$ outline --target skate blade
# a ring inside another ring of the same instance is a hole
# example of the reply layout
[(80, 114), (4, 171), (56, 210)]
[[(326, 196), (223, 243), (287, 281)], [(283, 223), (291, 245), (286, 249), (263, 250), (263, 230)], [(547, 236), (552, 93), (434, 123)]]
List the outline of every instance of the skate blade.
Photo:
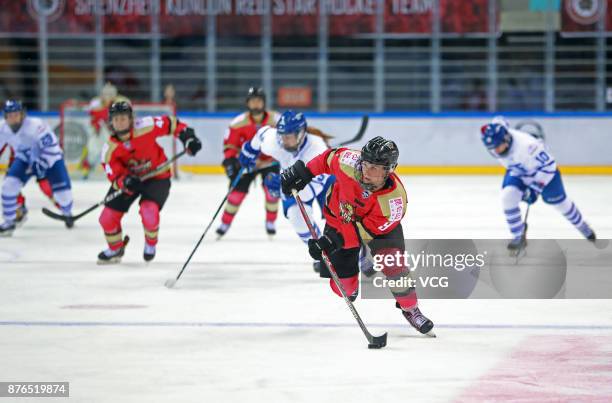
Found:
[(430, 330), (430, 331), (424, 334), (424, 336), (427, 336), (433, 338), (437, 338), (437, 335), (432, 331), (434, 330)]
[(19, 228), (23, 226), (28, 219), (28, 216), (26, 215), (21, 218), (21, 220), (15, 222), (16, 227)]
[(0, 237), (9, 238), (7, 237), (12, 237), (14, 230), (9, 230), (11, 231), (7, 231), (0, 233)]
[(97, 265), (101, 265), (102, 266), (118, 264), (120, 263), (122, 258), (120, 257), (115, 257), (108, 260), (100, 260), (100, 258), (97, 262)]

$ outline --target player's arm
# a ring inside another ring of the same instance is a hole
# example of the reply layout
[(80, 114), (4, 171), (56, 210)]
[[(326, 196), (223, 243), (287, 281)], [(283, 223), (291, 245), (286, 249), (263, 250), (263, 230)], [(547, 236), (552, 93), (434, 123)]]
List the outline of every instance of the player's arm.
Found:
[(405, 193), (402, 188), (398, 188), (393, 193), (378, 197), (377, 203), (371, 211), (357, 223), (361, 238), (366, 242), (389, 233), (395, 229), (400, 223), (406, 212), (407, 202)]
[(193, 128), (190, 127), (185, 123), (181, 121), (174, 116), (165, 115), (163, 116), (157, 116), (153, 118), (153, 127), (152, 132), (156, 137), (165, 136), (173, 136), (179, 139), (187, 151), (189, 155), (195, 155), (202, 147), (201, 142), (197, 137)]
[(37, 139), (32, 148), (30, 156), (31, 158), (30, 162), (34, 172), (39, 179), (44, 177), (46, 170), (48, 170), (53, 162), (62, 157), (62, 151), (57, 137), (46, 124), (42, 124), (37, 128), (38, 134)]
[(279, 153), (280, 149), (278, 147), (274, 147), (274, 143), (270, 141), (271, 136), (276, 136), (271, 126), (265, 126), (260, 128), (256, 134), (251, 140), (244, 143), (238, 158), (241, 166), (249, 170), (251, 170), (255, 168), (258, 157), (262, 152), (276, 159), (280, 157)]
[(108, 141), (103, 147), (101, 153), (101, 163), (109, 181), (114, 185), (112, 186), (119, 189), (118, 180), (123, 177), (127, 176), (128, 172), (127, 168), (120, 159), (117, 154), (118, 149), (118, 145), (110, 141)]
[(282, 172), (281, 177), (281, 188), (283, 193), (290, 195), (293, 189), (300, 191), (316, 176), (323, 174), (333, 174), (338, 164), (338, 155), (345, 149), (330, 149), (315, 157), (306, 164), (302, 160), (298, 160), (295, 164)]
[(531, 165), (534, 169), (533, 182), (528, 186), (539, 193), (543, 190), (544, 187), (548, 185), (553, 178), (557, 170), (557, 165), (554, 157), (547, 152), (541, 143), (530, 156), (531, 158)]

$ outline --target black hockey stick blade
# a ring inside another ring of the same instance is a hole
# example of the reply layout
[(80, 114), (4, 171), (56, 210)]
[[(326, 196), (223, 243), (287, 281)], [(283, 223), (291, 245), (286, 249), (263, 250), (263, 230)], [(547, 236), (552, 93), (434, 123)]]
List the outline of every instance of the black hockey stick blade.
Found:
[(385, 333), (379, 336), (372, 336), (370, 341), (369, 339), (368, 349), (378, 349), (382, 348), (386, 346), (387, 337), (387, 333), (385, 331)]
[(367, 128), (369, 121), (369, 116), (365, 114), (362, 118), (361, 125), (358, 131), (354, 137), (353, 138), (338, 144), (337, 147), (344, 146), (353, 143), (357, 142), (362, 139), (367, 129)]
[(43, 214), (53, 219), (63, 221), (65, 222), (66, 221), (66, 217), (65, 216), (54, 212), (45, 207), (43, 207), (42, 210)]
[[(122, 194), (122, 190), (119, 190), (106, 196), (104, 200), (95, 204), (79, 214), (68, 217), (54, 212), (45, 207), (42, 208), (42, 213), (53, 219), (62, 221), (66, 223), (70, 221), (74, 222), (104, 204), (109, 202)], [(183, 150), (159, 166), (154, 170), (141, 177), (142, 180), (146, 180), (151, 178), (158, 174), (169, 166), (181, 157), (187, 153), (187, 151)]]

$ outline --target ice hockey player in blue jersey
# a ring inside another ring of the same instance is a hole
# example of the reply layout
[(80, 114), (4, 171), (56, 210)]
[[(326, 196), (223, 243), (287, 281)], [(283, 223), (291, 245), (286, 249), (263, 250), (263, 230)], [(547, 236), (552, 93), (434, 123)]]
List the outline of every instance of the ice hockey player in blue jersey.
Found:
[[(15, 159), (3, 181), (1, 193), (3, 216), (4, 221), (0, 225), (0, 236), (11, 236), (16, 227), (16, 211), (18, 207), (17, 199), (21, 190), (30, 178), (35, 175), (37, 179), (47, 178), (51, 186), (54, 199), (65, 216), (71, 216), (72, 201), (71, 182), (63, 158), (63, 153), (56, 136), (47, 124), (40, 119), (27, 116), (23, 107), (20, 102), (13, 100), (7, 100), (3, 106), (4, 121), (0, 121), (0, 148), (7, 144), (16, 152)], [(71, 227), (73, 222), (67, 221), (66, 226)]]
[(502, 204), (507, 223), (512, 237), (507, 249), (514, 250), (520, 250), (525, 244), (524, 232), (525, 228), (519, 205), (521, 201), (531, 204), (535, 203), (541, 194), (543, 201), (553, 206), (590, 241), (595, 241), (596, 237), (594, 232), (583, 218), (577, 207), (566, 194), (560, 173), (554, 158), (547, 149), (542, 140), (534, 137), (528, 133), (510, 128), (507, 122), (501, 117), (495, 117), (493, 121), (481, 128), (482, 140), (488, 150), (506, 169), (502, 187)]
[[(300, 159), (306, 163), (329, 148), (324, 139), (320, 136), (307, 132), (307, 123), (304, 115), (288, 109), (281, 116), (275, 128), (268, 126), (263, 126), (249, 142), (244, 143), (239, 158), (241, 165), (248, 169), (253, 169), (258, 157), (261, 152), (272, 157), (279, 162), (281, 170), (287, 169)], [(313, 204), (316, 199), (322, 209), (325, 203), (325, 195), (333, 183), (335, 177), (328, 175), (318, 175), (299, 194), (314, 225), (318, 235), (320, 235), (320, 231), (313, 219)], [(282, 194), (282, 204), (284, 216), (289, 220), (300, 239), (306, 244), (311, 237), (308, 228), (300, 213), (294, 197)], [(264, 184), (270, 192), (280, 195), (280, 175), (272, 173), (266, 176)], [(320, 263), (314, 262), (315, 271), (319, 271)]]

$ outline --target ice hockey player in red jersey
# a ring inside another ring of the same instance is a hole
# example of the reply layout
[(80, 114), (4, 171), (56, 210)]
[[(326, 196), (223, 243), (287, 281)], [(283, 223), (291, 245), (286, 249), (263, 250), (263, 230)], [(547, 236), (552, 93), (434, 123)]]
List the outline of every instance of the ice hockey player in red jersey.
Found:
[[(280, 115), (274, 111), (265, 110), (266, 96), (262, 88), (251, 87), (247, 93), (246, 104), (248, 110), (235, 118), (232, 122), (224, 139), (224, 159), (222, 164), (231, 183), (235, 178), (241, 167), (238, 157), (244, 143), (250, 141), (261, 127), (266, 126), (274, 127)], [(260, 154), (256, 165), (257, 173), (244, 173), (234, 189), (229, 195), (221, 220), (221, 224), (216, 231), (219, 237), (223, 236), (229, 229), (233, 220), (249, 190), (249, 186), (258, 174), (263, 178), (272, 173), (278, 174), (280, 170), (277, 164), (271, 165), (274, 159), (264, 154)], [(265, 223), (267, 234), (272, 235), (276, 234), (275, 224), (277, 217), (279, 199), (264, 185), (266, 218)]]
[(122, 218), (135, 200), (140, 199), (140, 214), (145, 234), (144, 261), (150, 261), (155, 257), (159, 226), (159, 214), (169, 196), (171, 172), (170, 166), (152, 178), (143, 181), (139, 178), (154, 170), (167, 160), (164, 150), (156, 141), (158, 137), (169, 135), (178, 137), (190, 155), (195, 155), (202, 146), (193, 129), (171, 116), (146, 117), (134, 120), (133, 110), (129, 102), (121, 101), (112, 104), (109, 110), (109, 117), (112, 134), (103, 151), (103, 167), (112, 184), (108, 194), (122, 188), (123, 194), (105, 205), (99, 219), (109, 247), (98, 255), (98, 264), (118, 263), (123, 256), (128, 237), (123, 238), (121, 223)]
[[(317, 240), (308, 240), (309, 252), (314, 260), (321, 260), (322, 250), (327, 253), (348, 296), (355, 301), (358, 292), (359, 254), (361, 244), (368, 245), (372, 256), (404, 254), (405, 246), (401, 221), (406, 212), (407, 200), (406, 191), (398, 176), (393, 172), (398, 163), (399, 151), (395, 143), (380, 137), (376, 137), (367, 142), (361, 151), (344, 148), (331, 149), (314, 158), (306, 166), (301, 159), (281, 174), (282, 191), (286, 194), (291, 194), (292, 189), (301, 190), (317, 175), (326, 174), (335, 175), (336, 181), (327, 195), (324, 211), (326, 224), (323, 235)], [(413, 287), (393, 287), (391, 291), (396, 301), (396, 306), (412, 326), (422, 333), (432, 335), (433, 323), (421, 313), (417, 305), (417, 296)], [(382, 271), (387, 278), (393, 280), (409, 277), (409, 268), (402, 265), (401, 259), (381, 259), (384, 267)], [(330, 285), (336, 294), (341, 295), (334, 282), (330, 278)]]

